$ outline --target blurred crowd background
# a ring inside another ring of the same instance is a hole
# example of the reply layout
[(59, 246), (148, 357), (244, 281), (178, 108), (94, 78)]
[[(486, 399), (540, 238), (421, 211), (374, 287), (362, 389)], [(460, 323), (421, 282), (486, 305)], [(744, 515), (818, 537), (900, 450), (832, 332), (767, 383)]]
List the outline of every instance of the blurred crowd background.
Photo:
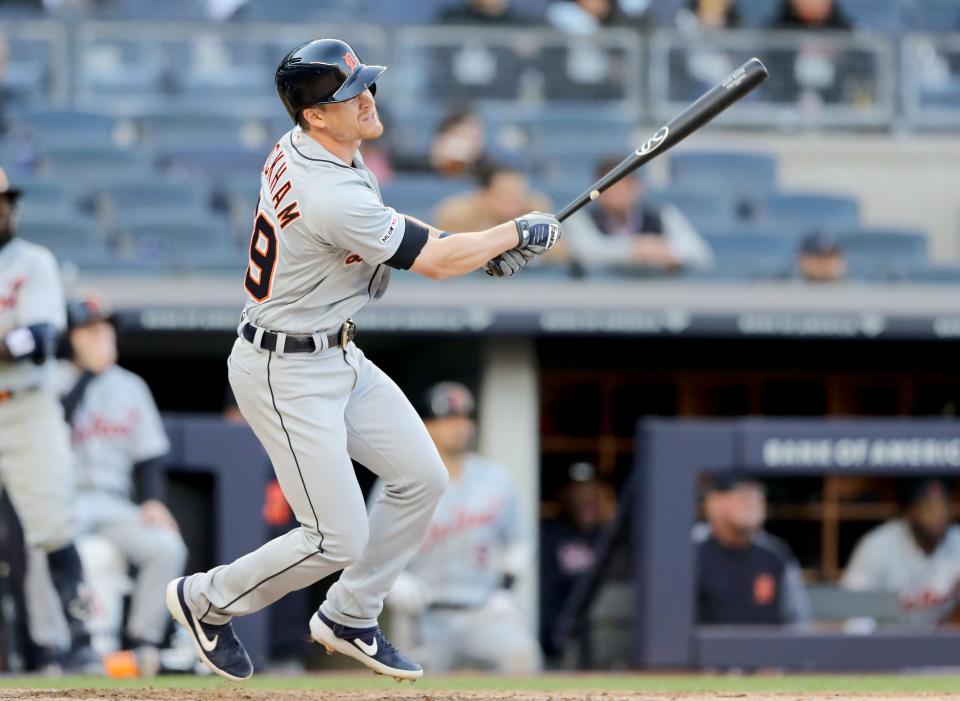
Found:
[[(544, 667), (638, 665), (636, 590), (654, 575), (634, 568), (631, 546), (637, 423), (645, 417), (909, 417), (934, 420), (951, 437), (960, 391), (955, 371), (960, 245), (960, 4), (955, 0), (417, 0), (0, 0), (0, 165), (22, 193), (18, 235), (54, 251), (70, 290), (107, 289), (118, 333), (120, 363), (144, 376), (163, 414), (206, 415), (245, 431), (225, 386), (224, 362), (239, 309), (259, 172), (274, 142), (292, 126), (273, 92), (273, 71), (287, 50), (315, 36), (336, 36), (352, 44), (364, 62), (389, 65), (375, 95), (386, 135), (362, 148), (388, 205), (452, 232), (483, 229), (532, 209), (557, 210), (583, 191), (674, 115), (753, 55), (767, 63), (771, 79), (705, 131), (621, 182), (568, 222), (562, 246), (524, 271), (514, 287), (494, 292), (479, 273), (447, 294), (400, 273), (391, 291), (441, 316), (375, 310), (360, 344), (414, 397), (441, 381), (456, 380), (474, 390), (478, 406), (429, 417), (435, 422), (460, 419), (444, 457), (457, 465), (474, 449), (508, 468), (523, 528), (497, 530), (497, 543), (527, 547), (524, 566), (506, 565), (476, 602), (448, 601), (426, 595), (444, 588), (413, 571), (388, 609), (401, 639), (405, 620), (423, 617), (425, 627), (404, 629), (416, 649), (450, 649), (478, 609), (483, 620), (521, 622), (512, 647), (463, 651), (447, 664), (526, 673)], [(954, 618), (960, 577), (956, 484), (942, 462), (918, 460), (912, 470), (808, 475), (703, 474), (688, 498), (699, 505), (689, 544), (696, 561), (694, 622), (706, 626), (773, 626), (802, 636), (817, 628), (860, 635), (884, 624), (928, 632)], [(174, 434), (168, 477), (170, 504), (190, 551), (188, 570), (214, 564), (230, 538), (210, 525), (228, 505), (213, 502), (217, 487), (176, 466), (190, 456)], [(276, 665), (319, 664), (282, 622), (306, 614), (319, 593), (312, 590), (278, 608), (256, 652)], [(262, 506), (264, 538), (294, 525), (261, 455), (242, 467)], [(757, 306), (770, 314), (684, 335), (700, 307), (732, 316)], [(575, 307), (578, 315), (512, 319), (518, 302)], [(634, 304), (664, 311), (627, 317)], [(888, 339), (896, 313), (906, 319)]]

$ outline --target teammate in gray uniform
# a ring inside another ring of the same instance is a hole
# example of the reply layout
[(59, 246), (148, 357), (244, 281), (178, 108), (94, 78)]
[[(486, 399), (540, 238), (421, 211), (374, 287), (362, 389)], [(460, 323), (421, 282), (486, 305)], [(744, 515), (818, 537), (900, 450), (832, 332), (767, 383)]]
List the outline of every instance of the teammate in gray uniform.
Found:
[(11, 188), (5, 172), (0, 168), (0, 483), (8, 492), (23, 528), (26, 544), (45, 551), (54, 586), (70, 630), (70, 647), (63, 662), (69, 668), (96, 672), (100, 663), (92, 651), (86, 626), (87, 604), (82, 588), (82, 567), (74, 542), (72, 459), (63, 411), (52, 388), (53, 359), (59, 334), (65, 325), (64, 298), (57, 263), (48, 249), (14, 238), (18, 190)]
[(449, 473), (451, 484), (435, 511), (422, 548), (399, 577), (385, 602), (393, 611), (412, 617), (419, 634), (420, 651), (416, 654), (428, 671), (445, 672), (460, 668), (487, 668), (502, 674), (527, 675), (538, 672), (543, 664), (539, 645), (531, 631), (525, 627), (511, 591), (515, 580), (528, 574), (534, 552), (523, 524), (514, 485), (504, 469), (467, 449), (475, 433), (473, 396), (463, 384), (445, 381), (428, 390), (420, 413)]
[[(100, 535), (119, 550), (124, 559), (136, 566), (137, 572), (126, 628), (128, 648), (159, 648), (164, 641), (169, 618), (163, 602), (166, 583), (183, 573), (188, 553), (174, 518), (162, 501), (163, 464), (170, 447), (157, 407), (146, 383), (135, 374), (117, 365), (116, 333), (106, 310), (93, 298), (73, 301), (66, 305), (72, 361), (62, 366), (61, 388), (75, 456), (76, 510), (79, 533)], [(50, 639), (50, 632), (34, 630), (34, 639)]]
[[(560, 237), (560, 225), (551, 214), (532, 213), (484, 231), (448, 236), (383, 204), (376, 179), (357, 152), (361, 142), (383, 134), (374, 100), (375, 82), (386, 68), (362, 64), (347, 43), (323, 38), (305, 43), (285, 56), (276, 73), (277, 92), (296, 126), (282, 137), (265, 161), (245, 283), (249, 298), (228, 363), (229, 377), (240, 410), (270, 455), (278, 481), (301, 526), (230, 564), (170, 582), (166, 599), (174, 619), (191, 633), (200, 659), (219, 675), (239, 681), (252, 675), (252, 663), (229, 624), (232, 616), (249, 614), (340, 569), (344, 571), (308, 624), (312, 640), (354, 658), (376, 672), (400, 679), (418, 679), (423, 670), (387, 642), (377, 624), (384, 597), (409, 559), (417, 552), (447, 481), (446, 471), (422, 422), (400, 389), (353, 344), (354, 327), (350, 317), (386, 290), (391, 269), (407, 269), (435, 280), (460, 275), (485, 267), (491, 274), (508, 275), (520, 270), (534, 255), (547, 252)], [(367, 466), (384, 481), (383, 494), (368, 516), (350, 458)]]

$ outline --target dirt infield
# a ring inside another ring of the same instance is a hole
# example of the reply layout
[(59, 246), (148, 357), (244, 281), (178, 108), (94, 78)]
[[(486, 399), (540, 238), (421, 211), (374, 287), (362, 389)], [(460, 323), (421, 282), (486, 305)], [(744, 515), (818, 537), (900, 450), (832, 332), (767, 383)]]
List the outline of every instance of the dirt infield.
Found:
[(394, 701), (705, 701), (739, 699), (754, 701), (916, 701), (960, 701), (960, 693), (924, 692), (915, 693), (809, 692), (763, 693), (741, 692), (600, 692), (596, 691), (564, 692), (456, 691), (398, 689), (393, 691), (335, 691), (327, 689), (294, 689), (282, 690), (219, 688), (195, 689), (132, 689), (0, 689), (0, 700), (47, 701), (379, 701), (383, 699)]

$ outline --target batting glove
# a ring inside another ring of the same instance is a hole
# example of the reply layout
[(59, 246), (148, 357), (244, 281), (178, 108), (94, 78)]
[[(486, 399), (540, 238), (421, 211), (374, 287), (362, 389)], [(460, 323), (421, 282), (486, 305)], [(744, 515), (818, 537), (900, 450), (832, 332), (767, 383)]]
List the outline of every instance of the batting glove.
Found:
[(514, 219), (517, 228), (519, 241), (517, 248), (530, 250), (537, 255), (541, 255), (552, 248), (559, 240), (561, 236), (561, 224), (553, 215), (534, 211)]

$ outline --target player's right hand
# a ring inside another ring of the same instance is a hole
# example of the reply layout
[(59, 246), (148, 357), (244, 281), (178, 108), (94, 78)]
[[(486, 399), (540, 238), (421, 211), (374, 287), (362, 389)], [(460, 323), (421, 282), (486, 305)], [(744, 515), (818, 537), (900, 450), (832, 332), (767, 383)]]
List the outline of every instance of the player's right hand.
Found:
[(518, 248), (528, 250), (537, 255), (541, 255), (552, 248), (560, 240), (562, 232), (560, 222), (551, 214), (534, 211), (523, 215), (514, 219), (517, 228), (519, 241)]
[(508, 277), (517, 273), (527, 265), (534, 256), (534, 252), (528, 249), (515, 248), (507, 251), (489, 261), (481, 268), (487, 275), (497, 277)]

